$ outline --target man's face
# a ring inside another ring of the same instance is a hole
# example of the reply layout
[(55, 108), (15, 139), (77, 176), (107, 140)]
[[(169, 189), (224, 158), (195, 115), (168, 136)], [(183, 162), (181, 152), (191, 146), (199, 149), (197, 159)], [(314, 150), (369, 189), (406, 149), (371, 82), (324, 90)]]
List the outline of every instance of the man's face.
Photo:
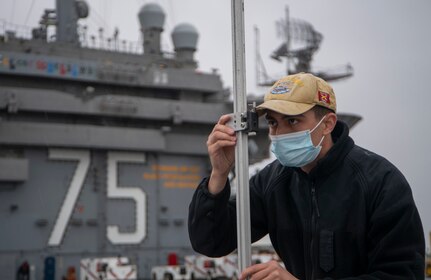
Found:
[[(268, 123), (270, 135), (278, 135), (297, 132), (306, 130), (310, 129), (311, 130), (319, 123), (320, 119), (316, 119), (315, 113), (311, 110), (299, 115), (292, 116), (288, 115), (284, 115), (273, 111), (268, 110), (265, 116)], [(322, 124), (311, 133), (312, 140), (315, 145), (319, 143), (322, 138), (323, 134), (322, 129)]]

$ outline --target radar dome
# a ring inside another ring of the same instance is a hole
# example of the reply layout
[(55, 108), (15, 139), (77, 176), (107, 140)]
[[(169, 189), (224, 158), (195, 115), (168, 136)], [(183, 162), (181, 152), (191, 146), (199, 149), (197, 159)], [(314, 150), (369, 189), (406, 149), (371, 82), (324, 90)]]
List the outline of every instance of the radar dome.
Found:
[(198, 32), (196, 28), (192, 25), (187, 23), (183, 23), (178, 25), (174, 28), (171, 35), (175, 49), (175, 50), (180, 49), (191, 49), (196, 50), (198, 37)]
[(142, 28), (156, 28), (163, 29), (164, 22), (165, 18), (165, 14), (163, 10), (158, 4), (154, 3), (148, 3), (142, 7), (138, 15), (139, 20)]

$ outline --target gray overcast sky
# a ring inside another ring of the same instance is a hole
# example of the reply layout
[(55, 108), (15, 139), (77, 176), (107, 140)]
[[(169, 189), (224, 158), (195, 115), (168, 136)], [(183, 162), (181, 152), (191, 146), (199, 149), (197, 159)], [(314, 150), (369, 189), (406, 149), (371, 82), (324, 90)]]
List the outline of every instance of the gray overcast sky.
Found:
[[(348, 112), (361, 115), (364, 119), (350, 132), (357, 144), (386, 157), (402, 171), (411, 185), (415, 199), (421, 215), (429, 248), (428, 233), (431, 229), (431, 190), (427, 173), (431, 165), (430, 151), (431, 135), (430, 128), (431, 112), (430, 108), (431, 58), (430, 48), (431, 44), (431, 0), (328, 0), (324, 1), (318, 0), (245, 0), (247, 71), (247, 91), (256, 94), (263, 94), (265, 89), (255, 87), (255, 74), (253, 25), (259, 26), (261, 39), (260, 48), (268, 73), (276, 77), (283, 74), (285, 63), (272, 62), (268, 55), (282, 43), (276, 32), (274, 22), (284, 17), (284, 7), (289, 6), (290, 16), (307, 21), (324, 36), (320, 49), (314, 57), (313, 66), (321, 68), (343, 65), (350, 62), (354, 69), (354, 76), (349, 79), (333, 83), (337, 98), (339, 112)], [(163, 0), (158, 2), (167, 13), (163, 41), (163, 49), (173, 51), (170, 34), (176, 24), (186, 22), (193, 24), (200, 33), (196, 57), (202, 70), (208, 71), (212, 68), (218, 68), (226, 87), (232, 87), (231, 23), (230, 0)], [(135, 0), (87, 0), (92, 8), (90, 18), (83, 21), (91, 27), (90, 32), (95, 35), (98, 27), (103, 26), (108, 34), (112, 34), (115, 27), (120, 29), (120, 38), (132, 41), (139, 41), (139, 28), (137, 14), (141, 6), (151, 1)], [(44, 8), (54, 8), (55, 0), (1, 0), (0, 19), (23, 25), (36, 26)]]

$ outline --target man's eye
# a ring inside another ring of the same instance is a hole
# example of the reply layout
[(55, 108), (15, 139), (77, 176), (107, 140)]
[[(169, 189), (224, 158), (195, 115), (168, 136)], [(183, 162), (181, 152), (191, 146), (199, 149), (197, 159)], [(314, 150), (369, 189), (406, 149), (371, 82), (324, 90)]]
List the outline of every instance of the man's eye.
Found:
[(298, 120), (296, 119), (288, 119), (289, 124), (294, 125), (298, 123)]
[(276, 121), (272, 120), (267, 120), (268, 126), (273, 127), (276, 125)]

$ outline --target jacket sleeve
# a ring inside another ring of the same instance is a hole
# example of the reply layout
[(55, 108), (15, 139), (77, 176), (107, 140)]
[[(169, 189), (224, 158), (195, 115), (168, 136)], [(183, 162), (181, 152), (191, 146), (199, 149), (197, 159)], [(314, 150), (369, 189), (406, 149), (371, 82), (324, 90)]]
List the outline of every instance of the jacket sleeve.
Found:
[(230, 193), (230, 187), (228, 181), (222, 192), (216, 195), (212, 195), (208, 190), (208, 182), (209, 178), (205, 178), (199, 185), (194, 194), (191, 202), (189, 208), (188, 227), (191, 244), (194, 250), (202, 254), (212, 257), (218, 257), (226, 255), (233, 251), (236, 247), (236, 221), (235, 200), (229, 201)]
[(390, 171), (385, 173), (379, 183), (379, 187), (372, 191), (370, 195), (368, 233), (367, 237), (368, 263), (367, 273), (357, 277), (344, 278), (347, 279), (424, 279), (425, 249), (424, 235), (422, 225), (419, 214), (415, 205), (410, 187), (403, 175), (395, 168), (395, 167)]
[[(189, 208), (188, 227), (191, 244), (194, 250), (202, 254), (212, 257), (218, 257), (226, 255), (230, 253), (237, 248), (236, 213), (236, 202), (235, 198), (230, 198), (230, 185), (227, 180), (224, 190), (216, 195), (212, 195), (208, 190), (208, 182), (209, 178), (205, 178), (199, 185), (194, 194), (191, 202)], [(252, 242), (256, 241), (263, 237), (267, 232), (260, 194), (256, 190), (253, 180), (250, 180), (250, 184), (251, 234)]]

